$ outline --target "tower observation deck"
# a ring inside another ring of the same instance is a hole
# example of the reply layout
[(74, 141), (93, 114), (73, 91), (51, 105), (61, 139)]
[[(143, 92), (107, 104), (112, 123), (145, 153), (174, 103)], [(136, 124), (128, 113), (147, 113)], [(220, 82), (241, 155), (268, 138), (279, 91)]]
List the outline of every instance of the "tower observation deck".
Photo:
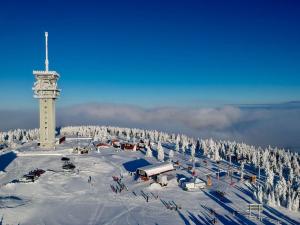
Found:
[(39, 99), (39, 111), (40, 111), (39, 115), (40, 119), (39, 142), (41, 147), (44, 148), (51, 149), (55, 148), (55, 130), (56, 126), (55, 105), (55, 100), (59, 97), (60, 93), (60, 89), (58, 89), (57, 85), (57, 81), (60, 76), (56, 71), (49, 71), (48, 50), (48, 32), (45, 32), (45, 45), (46, 49), (45, 70), (43, 71), (33, 71), (33, 75), (35, 76), (35, 82), (33, 88), (34, 94), (34, 98)]

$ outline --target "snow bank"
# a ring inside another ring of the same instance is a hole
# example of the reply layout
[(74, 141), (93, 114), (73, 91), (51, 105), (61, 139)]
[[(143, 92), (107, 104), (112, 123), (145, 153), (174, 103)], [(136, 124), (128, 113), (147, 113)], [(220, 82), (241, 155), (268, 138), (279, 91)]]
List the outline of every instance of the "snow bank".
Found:
[(0, 171), (0, 177), (5, 175), (5, 172), (4, 171)]
[(170, 180), (169, 179), (167, 187), (178, 187), (178, 183), (176, 179), (177, 178), (174, 178)]
[(14, 183), (9, 183), (7, 184), (2, 187), (4, 191), (5, 190), (14, 190), (16, 186), (16, 184)]
[(152, 185), (151, 183), (149, 187), (146, 188), (149, 190), (161, 190), (162, 188), (160, 184), (156, 183), (152, 183)]

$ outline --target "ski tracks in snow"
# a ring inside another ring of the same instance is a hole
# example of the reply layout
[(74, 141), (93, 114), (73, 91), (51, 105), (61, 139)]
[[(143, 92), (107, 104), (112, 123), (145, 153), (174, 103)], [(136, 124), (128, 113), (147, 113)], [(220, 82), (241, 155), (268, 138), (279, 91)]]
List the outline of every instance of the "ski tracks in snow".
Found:
[(96, 208), (95, 208), (94, 212), (91, 217), (88, 223), (88, 225), (93, 225), (100, 224), (100, 219), (103, 213), (104, 205), (103, 207), (100, 200), (96, 200), (100, 203), (98, 203)]
[[(130, 208), (127, 208), (127, 210), (120, 213), (115, 216), (110, 220), (103, 224), (104, 225), (110, 225), (114, 223), (112, 222), (114, 222), (119, 218), (127, 213), (129, 213), (134, 209), (138, 208), (138, 206), (134, 206)], [(128, 220), (128, 219), (127, 217), (127, 222), (129, 222)], [(128, 225), (129, 224), (131, 223), (128, 223)]]

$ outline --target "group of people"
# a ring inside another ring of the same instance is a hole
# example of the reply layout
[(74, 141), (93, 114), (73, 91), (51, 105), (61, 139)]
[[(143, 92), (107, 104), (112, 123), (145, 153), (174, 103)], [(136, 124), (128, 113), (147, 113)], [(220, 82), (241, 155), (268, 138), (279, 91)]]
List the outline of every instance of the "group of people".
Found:
[(127, 189), (124, 183), (122, 183), (121, 178), (123, 177), (116, 179), (116, 177), (113, 177), (114, 181), (118, 184), (114, 185), (110, 185), (113, 192), (117, 193), (121, 193), (124, 189)]

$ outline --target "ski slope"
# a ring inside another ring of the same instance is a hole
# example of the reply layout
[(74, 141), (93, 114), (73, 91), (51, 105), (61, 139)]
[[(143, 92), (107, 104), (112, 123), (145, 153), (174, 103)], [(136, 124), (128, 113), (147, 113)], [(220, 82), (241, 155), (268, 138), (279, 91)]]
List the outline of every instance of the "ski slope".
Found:
[[(15, 154), (15, 156), (0, 174), (0, 216), (3, 224), (39, 225), (46, 224), (86, 224), (90, 225), (101, 224), (111, 225), (116, 224), (144, 225), (191, 224), (211, 224), (214, 219), (220, 224), (273, 224), (279, 222), (283, 224), (300, 224), (300, 214), (289, 211), (281, 207), (275, 209), (265, 205), (261, 221), (255, 216), (249, 219), (247, 208), (249, 203), (256, 203), (249, 189), (250, 184), (246, 182), (240, 182), (237, 177), (222, 176), (218, 180), (215, 172), (217, 168), (226, 170), (228, 163), (224, 162), (219, 164), (206, 158), (196, 157), (201, 167), (196, 167), (196, 175), (205, 180), (207, 174), (211, 174), (213, 186), (207, 189), (190, 192), (185, 191), (177, 184), (177, 177), (191, 177), (190, 172), (186, 169), (191, 163), (188, 156), (179, 152), (175, 152), (173, 161), (179, 161), (181, 166), (168, 175), (173, 176), (167, 187), (162, 187), (150, 180), (145, 182), (135, 180), (128, 171), (134, 169), (135, 163), (146, 161), (152, 165), (158, 162), (156, 158), (145, 158), (145, 151), (128, 151), (118, 150), (112, 147), (99, 151), (92, 151), (86, 155), (72, 154), (72, 147), (79, 142), (75, 139), (70, 139), (54, 151), (38, 151), (34, 142), (30, 142), (12, 152), (8, 151), (1, 154)], [(36, 167), (47, 171), (35, 183), (10, 183)], [(128, 189), (116, 194), (112, 190), (110, 185), (116, 185), (111, 176), (123, 176), (122, 181)], [(66, 172), (62, 170), (61, 156), (67, 156), (76, 166), (75, 172)], [(221, 200), (214, 194), (216, 190), (221, 190), (226, 192), (225, 198)], [(88, 144), (88, 140), (78, 140), (83, 145)], [(170, 206), (177, 205), (178, 209), (170, 209)], [(164, 148), (166, 157), (170, 149)], [(128, 162), (132, 168), (128, 169)], [(91, 183), (87, 181), (91, 176)], [(230, 185), (232, 181), (235, 185)]]

